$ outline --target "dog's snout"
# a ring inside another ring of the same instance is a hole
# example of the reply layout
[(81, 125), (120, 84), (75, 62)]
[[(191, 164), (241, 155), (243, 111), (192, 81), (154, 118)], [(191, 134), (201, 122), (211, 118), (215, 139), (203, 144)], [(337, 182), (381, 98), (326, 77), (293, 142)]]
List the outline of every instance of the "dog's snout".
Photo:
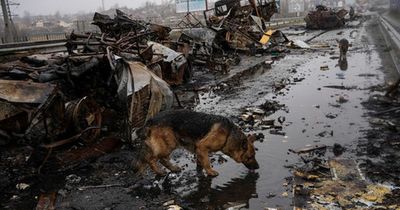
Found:
[(259, 165), (257, 161), (255, 159), (249, 162), (243, 164), (249, 169), (252, 170), (259, 169)]

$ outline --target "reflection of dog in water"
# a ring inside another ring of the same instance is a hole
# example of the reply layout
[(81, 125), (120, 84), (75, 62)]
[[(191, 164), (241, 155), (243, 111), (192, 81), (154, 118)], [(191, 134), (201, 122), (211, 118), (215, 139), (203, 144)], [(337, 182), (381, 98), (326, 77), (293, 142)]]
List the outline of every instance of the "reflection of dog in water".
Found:
[[(249, 206), (249, 200), (253, 198), (257, 197), (257, 181), (259, 177), (259, 173), (248, 173), (246, 176), (232, 179), (228, 182), (222, 185), (218, 186), (214, 188), (211, 187), (212, 182), (210, 178), (206, 177), (200, 178), (196, 191), (192, 192), (184, 198), (195, 208), (208, 209), (227, 209), (225, 205), (229, 203), (242, 203), (246, 204), (246, 208), (250, 207)], [(205, 202), (203, 198), (207, 198)]]
[(348, 68), (348, 63), (347, 59), (342, 59), (344, 60), (340, 60), (338, 61), (338, 65), (342, 71), (346, 71)]
[(146, 124), (138, 133), (141, 138), (145, 139), (144, 144), (139, 152), (139, 160), (132, 162), (141, 173), (144, 170), (147, 163), (153, 171), (159, 175), (163, 175), (166, 173), (158, 167), (157, 161), (159, 160), (161, 164), (173, 172), (177, 172), (181, 169), (174, 165), (169, 161), (169, 157), (172, 151), (180, 145), (197, 155), (198, 163), (206, 172), (210, 176), (218, 176), (217, 172), (213, 170), (209, 161), (209, 152), (214, 152), (221, 151), (239, 163), (243, 163), (248, 168), (252, 170), (260, 168), (255, 158), (255, 151), (254, 144), (255, 136), (251, 136), (247, 137), (234, 123), (225, 117), (197, 112), (186, 110), (174, 110), (159, 113), (158, 115), (148, 121)]

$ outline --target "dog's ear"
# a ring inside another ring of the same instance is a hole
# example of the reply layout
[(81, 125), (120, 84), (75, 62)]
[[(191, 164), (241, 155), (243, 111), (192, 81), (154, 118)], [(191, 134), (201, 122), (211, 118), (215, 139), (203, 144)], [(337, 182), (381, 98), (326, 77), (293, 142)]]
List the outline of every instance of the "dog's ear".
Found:
[(248, 141), (251, 141), (249, 142), (254, 143), (256, 139), (256, 135), (255, 134), (251, 134), (250, 136), (250, 133), (247, 137)]

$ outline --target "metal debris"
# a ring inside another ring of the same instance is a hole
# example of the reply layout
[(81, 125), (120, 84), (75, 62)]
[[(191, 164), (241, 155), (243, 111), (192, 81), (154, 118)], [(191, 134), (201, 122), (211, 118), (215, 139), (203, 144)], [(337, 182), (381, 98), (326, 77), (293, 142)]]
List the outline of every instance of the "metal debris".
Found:
[(322, 29), (337, 28), (341, 27), (345, 25), (345, 21), (344, 18), (348, 12), (347, 10), (343, 9), (336, 11), (332, 9), (322, 5), (318, 5), (315, 11), (313, 11), (309, 12), (305, 19), (307, 26), (307, 28), (314, 29)]

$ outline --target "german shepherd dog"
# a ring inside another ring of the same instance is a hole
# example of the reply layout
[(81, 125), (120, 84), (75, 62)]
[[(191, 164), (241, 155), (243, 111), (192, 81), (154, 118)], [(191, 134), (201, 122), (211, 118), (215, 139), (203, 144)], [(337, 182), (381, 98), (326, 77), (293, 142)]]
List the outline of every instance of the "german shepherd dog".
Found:
[(139, 152), (139, 158), (133, 162), (134, 166), (141, 174), (148, 164), (157, 175), (165, 176), (165, 171), (159, 168), (158, 161), (169, 170), (173, 172), (179, 172), (180, 168), (172, 164), (169, 159), (171, 152), (179, 146), (183, 147), (190, 151), (195, 153), (197, 157), (197, 164), (205, 170), (208, 176), (217, 176), (218, 174), (211, 166), (209, 159), (209, 152), (214, 152), (221, 151), (239, 163), (243, 163), (248, 169), (253, 170), (258, 169), (259, 165), (255, 158), (255, 146), (254, 148), (255, 135), (246, 136), (234, 123), (227, 118), (220, 116), (185, 110), (173, 110), (160, 113), (148, 121), (142, 129), (138, 133), (139, 139), (145, 139)]

